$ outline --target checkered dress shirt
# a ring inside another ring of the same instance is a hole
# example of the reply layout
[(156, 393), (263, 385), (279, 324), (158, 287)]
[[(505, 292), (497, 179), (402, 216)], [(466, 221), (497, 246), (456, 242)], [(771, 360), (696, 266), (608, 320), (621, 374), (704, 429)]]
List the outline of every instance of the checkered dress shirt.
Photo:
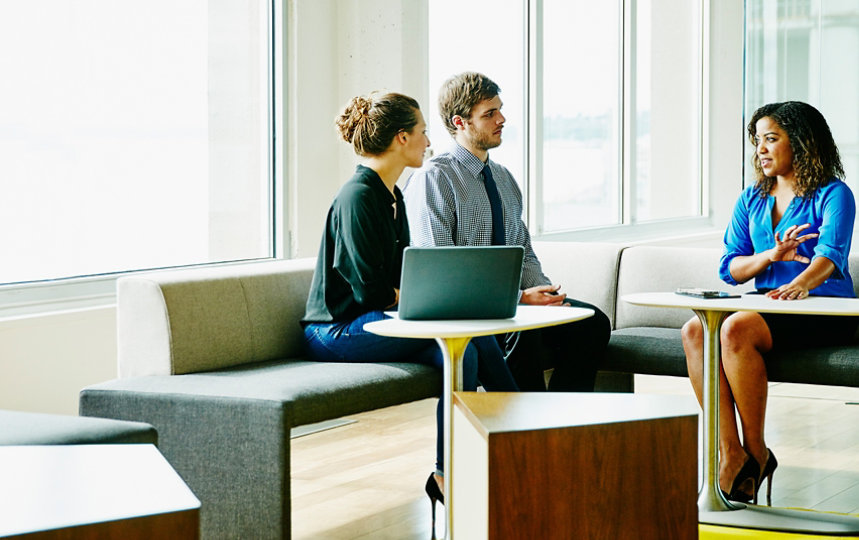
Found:
[[(434, 157), (428, 161), (408, 179), (403, 190), (409, 224), (412, 246), (489, 246), (492, 242), (492, 215), (482, 172), (485, 163), (457, 143), (452, 150)], [(552, 283), (543, 273), (538, 259), (533, 251), (528, 230), (522, 219), (522, 194), (509, 170), (489, 159), (488, 162), (502, 202), (507, 245), (521, 245), (525, 249), (521, 289)]]

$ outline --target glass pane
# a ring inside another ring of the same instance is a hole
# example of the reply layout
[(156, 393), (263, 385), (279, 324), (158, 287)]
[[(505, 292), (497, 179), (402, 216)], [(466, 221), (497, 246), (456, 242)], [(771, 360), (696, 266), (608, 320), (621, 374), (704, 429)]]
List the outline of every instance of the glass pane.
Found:
[(666, 1), (638, 0), (635, 4), (635, 43), (632, 75), (634, 83), (633, 110), (628, 113), (634, 116), (634, 146), (632, 150), (631, 187), (633, 210), (631, 218), (636, 223), (700, 215), (700, 116), (700, 19), (698, 3), (686, 0), (671, 0), (669, 10)]
[(541, 147), (537, 156), (538, 181), (541, 185), (542, 221), (539, 232), (547, 232), (620, 223), (621, 218), (619, 181), (620, 171), (620, 108), (621, 82), (619, 64), (621, 57), (619, 46), (622, 15), (617, 1), (595, 2), (591, 0), (544, 0), (543, 8), (541, 45), (542, 53), (542, 80), (538, 87), (538, 109), (542, 107)]
[[(807, 0), (802, 1), (748, 0), (746, 4), (746, 60), (745, 107), (747, 119), (759, 107), (765, 104), (779, 101), (796, 100), (816, 104), (820, 65), (817, 58), (819, 43), (819, 2)], [(744, 135), (745, 173), (745, 183), (754, 182), (754, 174), (750, 164), (755, 150)], [(839, 58), (848, 51), (838, 51)]]
[(217, 261), (271, 256), (269, 104), (270, 72), (269, 15), (266, 1), (153, 0), (144, 4), (129, 0), (46, 0), (38, 2), (0, 2), (0, 77), (0, 179), (3, 195), (0, 199), (0, 283), (37, 280)]
[[(859, 196), (859, 98), (859, 12), (859, 3), (849, 0), (813, 2), (812, 10), (819, 6), (821, 10), (819, 19), (820, 31), (811, 33), (812, 37), (819, 36), (820, 44), (812, 48), (811, 64), (820, 66), (810, 69), (806, 79), (817, 80), (808, 84), (819, 93), (819, 99), (809, 101), (817, 106), (826, 119), (838, 147), (846, 174), (845, 180), (850, 186), (855, 196)], [(859, 231), (859, 219), (854, 227)], [(858, 246), (854, 240), (854, 250)]]
[(490, 151), (491, 159), (508, 168), (521, 186), (524, 181), (524, 157), (527, 127), (524, 122), (524, 84), (525, 38), (524, 3), (520, 0), (433, 0), (428, 2), (429, 20), (429, 94), (431, 103), (421, 105), (426, 114), (433, 151), (438, 154), (449, 148), (453, 141), (438, 115), (438, 91), (444, 81), (453, 75), (465, 71), (476, 71), (485, 74), (501, 88), (502, 111), (506, 119), (502, 145)]
[[(856, 98), (859, 93), (859, 50), (859, 4), (850, 0), (747, 0), (745, 6), (746, 43), (745, 88), (745, 119), (749, 119), (757, 108), (768, 103), (792, 100), (804, 101), (818, 108), (827, 120), (839, 149), (846, 174), (845, 180), (855, 194), (859, 194), (859, 102)], [(752, 145), (745, 142), (745, 185), (755, 182), (751, 165), (754, 149)], [(859, 229), (858, 221), (853, 232)]]

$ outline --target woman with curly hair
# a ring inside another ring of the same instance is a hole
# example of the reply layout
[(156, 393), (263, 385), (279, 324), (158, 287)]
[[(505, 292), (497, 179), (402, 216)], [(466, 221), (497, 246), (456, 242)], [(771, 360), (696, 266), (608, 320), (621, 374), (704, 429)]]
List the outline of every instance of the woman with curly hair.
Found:
[[(774, 300), (800, 301), (810, 295), (855, 297), (848, 266), (855, 213), (854, 195), (842, 180), (844, 172), (836, 144), (822, 113), (806, 103), (792, 101), (765, 105), (755, 112), (747, 127), (749, 137), (756, 150), (753, 161), (757, 182), (745, 189), (738, 199), (724, 237), (725, 250), (720, 262), (720, 277), (732, 286), (755, 278), (756, 291)], [(764, 441), (764, 427), (768, 384), (763, 355), (775, 349), (840, 343), (850, 339), (856, 331), (858, 319), (853, 317), (735, 312), (725, 319), (720, 334), (721, 359), (719, 409), (719, 484), (727, 499), (756, 502), (762, 480), (768, 479), (767, 500), (771, 502), (772, 478), (778, 462)], [(703, 387), (703, 328), (697, 316), (686, 323), (681, 332), (690, 380), (701, 403)]]

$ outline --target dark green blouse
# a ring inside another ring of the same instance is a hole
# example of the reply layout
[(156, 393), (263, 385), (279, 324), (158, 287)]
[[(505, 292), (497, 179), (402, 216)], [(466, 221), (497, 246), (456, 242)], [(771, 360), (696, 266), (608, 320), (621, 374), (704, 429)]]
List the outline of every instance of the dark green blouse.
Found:
[(395, 186), (393, 196), (376, 172), (369, 168), (359, 165), (354, 176), (340, 189), (329, 210), (307, 303), (304, 322), (326, 322), (351, 320), (369, 311), (383, 310), (395, 301), (394, 288), (399, 288), (403, 249), (409, 245), (409, 230), (401, 191)]

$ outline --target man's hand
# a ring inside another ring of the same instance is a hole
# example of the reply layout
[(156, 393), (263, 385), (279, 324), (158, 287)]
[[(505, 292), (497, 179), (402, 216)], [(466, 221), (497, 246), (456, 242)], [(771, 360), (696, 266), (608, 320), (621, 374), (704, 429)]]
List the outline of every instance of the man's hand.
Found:
[(565, 305), (563, 302), (566, 297), (566, 294), (559, 293), (560, 285), (543, 285), (533, 287), (523, 290), (519, 303), (530, 305), (541, 305), (558, 306)]
[(786, 261), (794, 261), (807, 264), (811, 261), (806, 257), (799, 255), (796, 251), (799, 245), (809, 239), (818, 237), (820, 234), (814, 233), (800, 236), (799, 233), (811, 226), (807, 223), (799, 226), (795, 225), (785, 230), (783, 238), (779, 239), (779, 234), (775, 232), (775, 245), (770, 251), (769, 257), (771, 262)]

